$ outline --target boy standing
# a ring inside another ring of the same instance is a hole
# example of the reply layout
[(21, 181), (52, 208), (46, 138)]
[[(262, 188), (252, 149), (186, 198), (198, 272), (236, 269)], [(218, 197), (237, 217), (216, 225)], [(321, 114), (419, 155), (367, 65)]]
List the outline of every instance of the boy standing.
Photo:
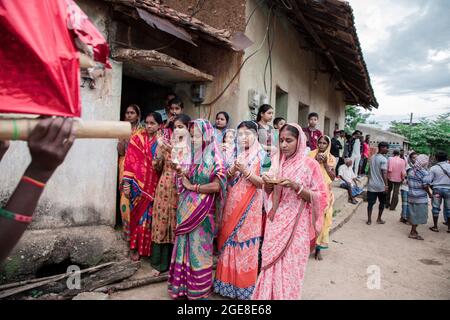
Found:
[(312, 151), (318, 148), (317, 143), (318, 143), (318, 139), (322, 136), (322, 132), (318, 129), (316, 128), (317, 126), (319, 117), (317, 113), (313, 112), (308, 115), (308, 121), (309, 125), (308, 127), (303, 129), (304, 132), (307, 138), (307, 145), (310, 149)]

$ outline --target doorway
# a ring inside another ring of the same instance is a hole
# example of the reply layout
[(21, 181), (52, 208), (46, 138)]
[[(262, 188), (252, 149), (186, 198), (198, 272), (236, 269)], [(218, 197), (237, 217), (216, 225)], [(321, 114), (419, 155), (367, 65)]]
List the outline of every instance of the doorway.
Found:
[[(137, 104), (141, 110), (141, 121), (145, 121), (145, 116), (152, 112), (160, 112), (164, 119), (164, 114), (162, 114), (165, 106), (165, 98), (167, 94), (173, 91), (172, 87), (166, 86), (149, 81), (139, 79), (131, 76), (123, 75), (122, 83), (120, 119), (123, 121), (127, 107), (132, 104)], [(117, 192), (116, 205), (116, 228), (121, 228), (123, 225), (120, 204), (120, 192)], [(118, 173), (117, 188), (119, 188), (120, 182)]]
[(303, 128), (309, 127), (308, 126), (308, 118), (310, 107), (307, 105), (300, 102), (299, 101), (298, 114), (298, 124)]
[[(141, 108), (142, 117), (152, 112), (164, 109), (165, 105), (165, 96), (169, 93), (173, 91), (171, 87), (165, 86), (155, 83), (124, 75), (122, 82), (121, 109), (121, 119), (123, 119), (127, 107), (132, 104), (136, 104)], [(141, 118), (143, 122), (145, 119)]]
[(326, 117), (324, 119), (324, 134), (330, 137), (331, 125), (331, 123), (330, 118)]
[(281, 117), (287, 120), (288, 108), (288, 93), (277, 86), (276, 89), (276, 109), (275, 116), (277, 117)]

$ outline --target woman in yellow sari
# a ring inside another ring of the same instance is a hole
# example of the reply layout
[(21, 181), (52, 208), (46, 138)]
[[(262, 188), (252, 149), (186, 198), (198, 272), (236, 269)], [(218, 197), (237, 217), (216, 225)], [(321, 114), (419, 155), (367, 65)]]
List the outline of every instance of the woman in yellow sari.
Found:
[(329, 234), (332, 223), (333, 215), (334, 196), (332, 192), (332, 183), (336, 176), (335, 170), (336, 164), (336, 158), (330, 153), (331, 147), (331, 139), (327, 136), (321, 136), (318, 141), (318, 149), (310, 152), (309, 157), (313, 158), (320, 164), (320, 171), (324, 179), (325, 184), (329, 187), (327, 188), (328, 196), (328, 205), (325, 211), (323, 226), (321, 232), (317, 238), (311, 243), (311, 248), (315, 247), (315, 260), (323, 260), (320, 250), (328, 248), (329, 240)]
[[(130, 204), (129, 200), (121, 190), (120, 192), (120, 211), (122, 220), (123, 234), (124, 239), (128, 241), (130, 237), (129, 223), (130, 219)], [(141, 130), (145, 129), (141, 122), (141, 112), (140, 108), (135, 104), (131, 104), (133, 105), (128, 106), (125, 113), (125, 119), (123, 120), (130, 122), (132, 127), (132, 135), (138, 132)], [(121, 186), (123, 178), (124, 170), (124, 165), (125, 157), (128, 146), (130, 139), (123, 139), (118, 142), (117, 148), (119, 157), (118, 163), (119, 173), (119, 186)]]

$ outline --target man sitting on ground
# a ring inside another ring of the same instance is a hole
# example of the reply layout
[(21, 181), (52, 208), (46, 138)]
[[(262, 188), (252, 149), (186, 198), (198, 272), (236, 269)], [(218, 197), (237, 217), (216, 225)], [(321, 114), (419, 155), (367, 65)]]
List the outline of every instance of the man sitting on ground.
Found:
[(353, 170), (352, 165), (352, 160), (349, 158), (345, 158), (345, 165), (340, 166), (339, 169), (338, 175), (342, 182), (340, 186), (348, 191), (348, 201), (353, 204), (357, 204), (359, 202), (354, 198), (359, 195), (364, 191), (358, 187), (357, 182), (358, 182), (357, 177)]

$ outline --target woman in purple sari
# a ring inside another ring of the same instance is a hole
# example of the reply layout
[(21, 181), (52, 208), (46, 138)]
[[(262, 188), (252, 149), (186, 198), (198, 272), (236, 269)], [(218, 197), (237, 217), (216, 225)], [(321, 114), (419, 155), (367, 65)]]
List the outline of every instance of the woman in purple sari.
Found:
[(220, 205), (226, 185), (226, 171), (218, 144), (215, 137), (213, 126), (207, 120), (194, 120), (189, 128), (192, 138), (192, 156), (193, 162), (184, 173), (178, 166), (180, 186), (180, 199), (178, 205), (177, 216), (176, 235), (169, 274), (169, 294), (174, 298), (202, 299), (208, 297), (212, 289), (213, 279), (212, 269), (213, 263), (213, 239), (216, 232), (217, 210)]

